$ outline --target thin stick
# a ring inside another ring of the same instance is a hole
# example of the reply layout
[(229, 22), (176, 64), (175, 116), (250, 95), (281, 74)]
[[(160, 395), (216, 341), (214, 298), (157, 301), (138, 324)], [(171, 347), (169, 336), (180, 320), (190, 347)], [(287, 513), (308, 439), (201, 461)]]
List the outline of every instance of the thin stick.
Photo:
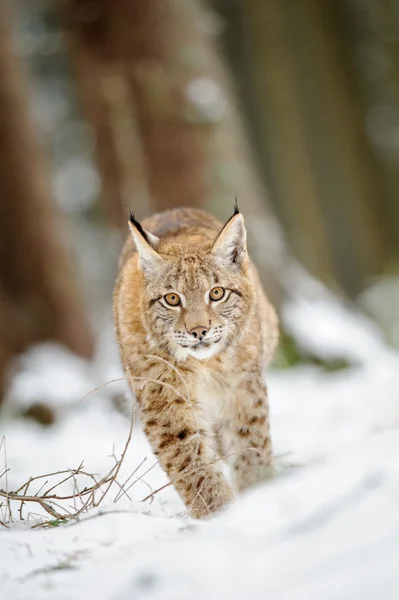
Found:
[(41, 491), (45, 486), (46, 484), (47, 486), (48, 480), (46, 480), (35, 494), (35, 496), (38, 496)]
[[(38, 517), (41, 519), (45, 518), (44, 516), (39, 514), (40, 513), (35, 513), (31, 511), (30, 511), (27, 516), (27, 522), (29, 523), (30, 518), (33, 517), (34, 520), (36, 521), (37, 525), (40, 525), (41, 523), (37, 517)], [(31, 527), (34, 528), (35, 526)]]
[(156, 494), (160, 492), (166, 488), (172, 485), (172, 480), (171, 480), (151, 493), (141, 500), (141, 502), (144, 502), (151, 498), (152, 501), (153, 499), (153, 498)]
[[(0, 473), (0, 479), (5, 475), (8, 470), (9, 472), (9, 469), (6, 469), (4, 466), (3, 471), (4, 472)], [(0, 449), (1, 451), (1, 447)]]
[(142, 481), (142, 478), (146, 475), (158, 464), (159, 464), (157, 460), (153, 465), (146, 470), (143, 474), (136, 478), (136, 480), (130, 484), (130, 485), (127, 489), (128, 492), (138, 481)]
[(118, 492), (114, 500), (115, 504), (118, 501), (121, 496), (121, 492), (126, 493), (125, 487), (129, 481), (136, 473), (141, 467), (147, 459), (147, 457), (145, 457), (141, 462), (134, 470), (130, 475), (125, 481), (121, 488)]
[(99, 390), (113, 383), (122, 381), (126, 381), (125, 377), (121, 378), (117, 378), (106, 382), (98, 386), (89, 392), (80, 399), (80, 402), (82, 402), (90, 396)]
[(8, 468), (7, 451), (6, 440), (5, 436), (3, 436), (2, 443), (0, 447), (4, 446), (5, 468), (6, 494), (6, 503), (8, 510), (8, 518), (11, 522), (13, 521), (11, 507), (10, 498), (9, 500), (8, 493), (9, 488), (8, 485)]
[[(83, 461), (80, 466), (76, 469), (70, 469), (69, 471), (65, 471), (63, 472), (68, 472), (70, 473), (68, 477), (57, 483), (46, 491), (44, 495), (44, 497), (50, 497), (49, 495), (50, 491), (51, 491), (60, 486), (64, 483), (72, 478), (77, 475), (82, 475), (87, 477), (91, 479), (97, 485), (98, 483), (94, 475), (85, 471), (84, 472), (81, 468), (83, 465)], [(60, 471), (59, 474), (60, 474), (64, 473)]]
[[(134, 511), (128, 510), (118, 509), (113, 510), (107, 510), (101, 511), (96, 514), (88, 516), (83, 520), (78, 523), (80, 524), (84, 523), (87, 521), (112, 514), (134, 514)], [(47, 521), (40, 523), (38, 523), (31, 528), (34, 529), (40, 527), (45, 528), (52, 527), (51, 521)], [(75, 523), (71, 523), (71, 527), (78, 524), (76, 521)]]
[(76, 516), (78, 512), (78, 510), (76, 500), (76, 491), (78, 495), (82, 503), (82, 500), (80, 494), (79, 489), (77, 485), (76, 476), (74, 472), (73, 475), (73, 487), (74, 491), (73, 500), (73, 506), (75, 513)]
[[(126, 490), (125, 492), (123, 485), (125, 484), (120, 484), (116, 479), (114, 483), (119, 487), (119, 492), (118, 490), (117, 497), (120, 493), (122, 495), (126, 495), (129, 500), (131, 501), (132, 499), (127, 492)], [(118, 499), (114, 498), (113, 502), (116, 503), (121, 496), (120, 495)]]
[[(68, 481), (73, 477), (74, 473), (70, 472), (69, 471), (69, 475), (61, 481), (60, 482), (55, 484), (45, 492), (45, 494), (46, 496), (50, 494), (51, 491), (60, 486), (64, 483)], [(76, 472), (75, 470), (75, 473), (79, 473), (79, 467)]]
[(162, 381), (146, 377), (132, 376), (132, 379), (136, 381), (143, 381), (145, 385), (145, 383), (154, 383), (158, 385), (162, 385), (172, 390), (179, 396), (187, 402), (187, 398), (182, 394), (172, 385)]
[[(66, 470), (62, 470), (50, 473), (47, 473), (29, 478), (29, 482), (31, 482), (35, 481), (39, 479), (48, 478), (58, 475), (61, 475), (66, 473), (70, 473), (70, 469), (64, 469)], [(26, 483), (24, 483), (13, 493), (18, 493), (25, 487)]]
[(135, 409), (133, 406), (132, 411), (130, 425), (127, 441), (126, 442), (119, 461), (112, 479), (109, 484), (105, 491), (100, 498), (99, 502), (95, 503), (94, 506), (99, 506), (108, 492), (113, 482), (117, 477), (123, 462), (128, 448), (132, 437), (133, 430), (135, 418)]
[[(26, 502), (22, 501), (19, 508), (20, 519), (23, 520), (23, 507), (25, 503)], [(26, 483), (25, 489), (24, 490), (24, 494), (26, 495), (31, 481), (31, 477)]]
[(60, 516), (57, 512), (53, 510), (51, 506), (42, 499), (42, 498), (34, 496), (21, 496), (11, 493), (5, 493), (0, 489), (0, 495), (1, 495), (7, 498), (7, 501), (12, 500), (20, 500), (22, 499), (27, 502), (36, 502), (50, 514), (56, 518), (60, 518)]

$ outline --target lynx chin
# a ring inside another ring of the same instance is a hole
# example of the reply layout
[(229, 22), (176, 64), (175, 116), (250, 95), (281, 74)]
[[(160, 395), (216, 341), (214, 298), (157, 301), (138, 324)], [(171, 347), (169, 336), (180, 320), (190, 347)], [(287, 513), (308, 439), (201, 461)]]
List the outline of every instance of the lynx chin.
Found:
[[(262, 372), (273, 354), (278, 338), (278, 325), (275, 311), (263, 292), (257, 273), (247, 254), (244, 220), (236, 204), (234, 213), (224, 226), (213, 216), (201, 210), (181, 208), (154, 215), (141, 224), (130, 214), (130, 235), (122, 251), (119, 276), (114, 290), (114, 312), (117, 336), (123, 367), (136, 395), (144, 428), (154, 452), (192, 515), (197, 518), (204, 517), (231, 501), (235, 493), (257, 483), (268, 476), (273, 469), (267, 391)], [(227, 477), (225, 465), (230, 467)]]

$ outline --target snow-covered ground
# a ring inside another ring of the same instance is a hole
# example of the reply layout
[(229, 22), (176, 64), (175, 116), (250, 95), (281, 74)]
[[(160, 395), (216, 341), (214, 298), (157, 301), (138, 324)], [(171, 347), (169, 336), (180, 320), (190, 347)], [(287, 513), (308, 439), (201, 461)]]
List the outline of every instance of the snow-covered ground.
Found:
[[(30, 529), (36, 521), (18, 522), (18, 511), (14, 511), (15, 525), (7, 529), (0, 527), (0, 598), (6, 600), (75, 600), (94, 597), (98, 600), (238, 599), (305, 600), (398, 600), (399, 589), (399, 355), (384, 345), (379, 333), (372, 325), (326, 296), (318, 301), (298, 303), (287, 308), (286, 321), (305, 345), (329, 356), (346, 356), (356, 365), (350, 369), (328, 374), (310, 366), (268, 373), (273, 435), (279, 470), (277, 478), (237, 499), (230, 508), (204, 523), (186, 518), (183, 505), (170, 486), (154, 496), (152, 503), (140, 500), (166, 482), (138, 426), (133, 430), (133, 436), (119, 480), (123, 480), (146, 458), (135, 477), (154, 467), (128, 491), (130, 495), (113, 504), (118, 488), (107, 495), (104, 507), (90, 510), (80, 521), (50, 529)], [(31, 351), (22, 362), (23, 369), (15, 379), (0, 425), (7, 442), (8, 487), (13, 490), (31, 475), (77, 466), (84, 458), (86, 471), (103, 474), (112, 466), (111, 451), (119, 455), (128, 435), (129, 420), (116, 410), (110, 398), (123, 390), (124, 383), (113, 383), (79, 402), (86, 392), (119, 374), (114, 351), (104, 351), (93, 367), (55, 347), (44, 346)], [(55, 425), (45, 429), (32, 422), (10, 418), (18, 405), (34, 400), (52, 402), (58, 417)], [(3, 458), (0, 452), (0, 474)]]

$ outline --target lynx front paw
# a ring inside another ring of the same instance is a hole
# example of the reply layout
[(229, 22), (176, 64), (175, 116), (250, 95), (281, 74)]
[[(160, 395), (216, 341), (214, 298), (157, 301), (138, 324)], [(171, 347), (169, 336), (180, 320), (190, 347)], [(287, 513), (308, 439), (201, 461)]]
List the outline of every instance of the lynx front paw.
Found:
[(195, 481), (191, 482), (190, 487), (190, 494), (187, 495), (187, 503), (191, 517), (199, 519), (204, 518), (208, 516), (233, 500), (233, 493), (232, 489), (224, 475), (217, 471), (204, 471), (199, 473)]

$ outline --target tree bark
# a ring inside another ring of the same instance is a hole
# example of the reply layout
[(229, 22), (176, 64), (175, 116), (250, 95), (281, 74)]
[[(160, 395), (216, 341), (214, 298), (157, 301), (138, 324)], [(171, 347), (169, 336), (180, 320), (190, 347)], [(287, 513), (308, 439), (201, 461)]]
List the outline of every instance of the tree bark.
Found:
[(43, 152), (29, 114), (27, 95), (27, 87), (20, 63), (13, 50), (8, 16), (2, 3), (0, 12), (0, 248), (0, 398), (5, 387), (6, 371), (12, 357), (33, 343), (48, 339), (54, 339), (66, 345), (73, 351), (84, 356), (90, 356), (92, 351), (92, 341), (71, 261), (62, 242), (62, 230), (51, 197), (50, 185)]

